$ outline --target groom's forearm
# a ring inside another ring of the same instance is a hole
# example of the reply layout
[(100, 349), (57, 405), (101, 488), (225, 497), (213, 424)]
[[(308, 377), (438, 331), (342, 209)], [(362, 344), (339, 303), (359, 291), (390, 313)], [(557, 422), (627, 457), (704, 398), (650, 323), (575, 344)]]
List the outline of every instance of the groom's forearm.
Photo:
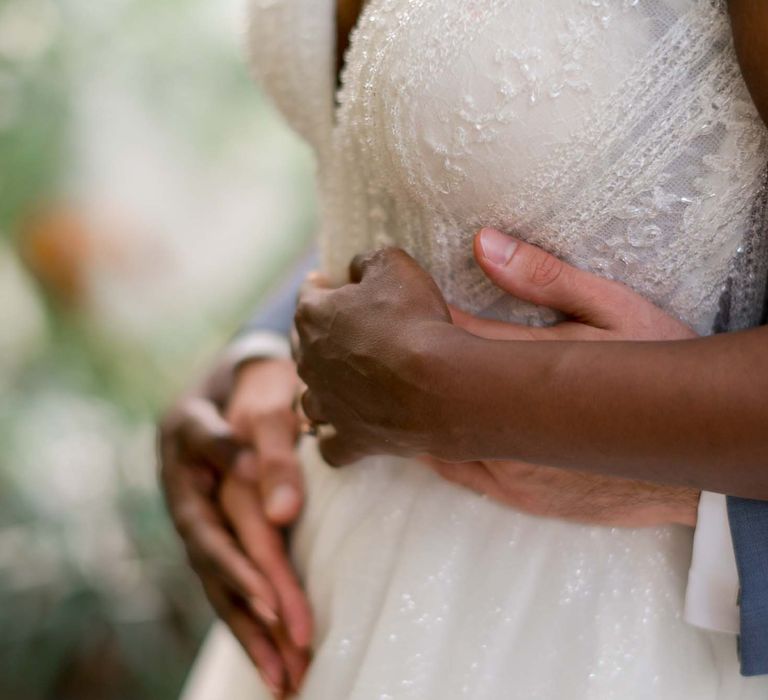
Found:
[(473, 417), (466, 430), (462, 429), (460, 453), (488, 459), (521, 459), (528, 462), (588, 470), (632, 478), (685, 485), (718, 492), (768, 499), (768, 329), (763, 328), (746, 332), (680, 342), (522, 342), (488, 341), (465, 335), (451, 344), (451, 357), (444, 370), (471, 375), (467, 381), (456, 380), (461, 415)]

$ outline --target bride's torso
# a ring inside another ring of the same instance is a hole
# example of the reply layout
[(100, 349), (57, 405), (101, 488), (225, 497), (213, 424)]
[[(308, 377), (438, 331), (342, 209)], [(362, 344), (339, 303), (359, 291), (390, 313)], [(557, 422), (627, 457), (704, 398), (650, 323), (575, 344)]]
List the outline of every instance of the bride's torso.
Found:
[[(711, 0), (491, 0), (481, 3), (435, 0), (369, 0), (352, 39), (337, 105), (333, 105), (333, 0), (257, 1), (256, 22), (293, 10), (302, 47), (286, 42), (305, 57), (278, 63), (261, 30), (256, 69), (288, 118), (317, 148), (322, 209), (321, 240), (327, 272), (341, 282), (352, 255), (375, 246), (398, 245), (409, 251), (434, 275), (449, 300), (471, 311), (509, 319), (546, 320), (546, 314), (501, 298), (472, 262), (470, 239), (479, 226), (490, 225), (519, 234), (585, 268), (623, 281), (704, 332), (754, 324), (761, 312), (768, 251), (762, 231), (764, 176), (768, 156), (766, 132), (749, 98), (734, 55), (724, 3)], [(277, 30), (272, 41), (287, 41)]]
[[(703, 0), (369, 0), (352, 40), (341, 90), (335, 105), (335, 0), (252, 0), (252, 45), (256, 74), (288, 120), (316, 149), (321, 203), (321, 243), (325, 270), (341, 283), (352, 255), (382, 245), (402, 245), (430, 270), (449, 299), (468, 309), (501, 317), (547, 321), (547, 313), (502, 300), (474, 266), (470, 239), (478, 227), (491, 224), (525, 236), (584, 267), (623, 280), (704, 332), (754, 323), (761, 311), (764, 290), (763, 181), (767, 155), (765, 131), (748, 97), (733, 54), (724, 4)], [(690, 530), (675, 527), (637, 530), (588, 527), (526, 516), (453, 486), (411, 462), (381, 456), (340, 472), (326, 468), (309, 439), (300, 452), (308, 483), (305, 513), (293, 536), (293, 553), (309, 589), (318, 628), (313, 666), (303, 696), (309, 699), (500, 698), (500, 688), (515, 689), (510, 698), (756, 698), (738, 677), (733, 640), (707, 638), (681, 622), (682, 598), (690, 552)]]

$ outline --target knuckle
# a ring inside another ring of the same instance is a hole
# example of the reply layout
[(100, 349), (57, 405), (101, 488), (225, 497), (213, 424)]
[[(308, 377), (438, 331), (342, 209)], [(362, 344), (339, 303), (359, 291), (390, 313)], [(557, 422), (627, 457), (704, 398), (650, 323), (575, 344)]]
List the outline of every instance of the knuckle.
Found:
[(528, 277), (531, 283), (539, 287), (546, 287), (551, 285), (559, 279), (565, 268), (565, 263), (556, 257), (544, 251), (538, 250), (531, 255), (527, 265), (527, 269)]
[(301, 407), (305, 415), (309, 418), (314, 420), (319, 418), (323, 413), (322, 403), (318, 395), (307, 390), (302, 394), (301, 401)]
[(175, 529), (183, 541), (189, 543), (198, 541), (196, 528), (197, 520), (197, 511), (189, 505), (183, 503), (171, 507), (171, 514)]
[(351, 268), (355, 270), (364, 271), (371, 263), (374, 259), (377, 251), (369, 252), (360, 253), (354, 256), (351, 262)]
[(294, 321), (298, 331), (311, 314), (313, 306), (306, 293), (299, 298), (297, 303), (294, 315)]
[(402, 263), (410, 264), (412, 260), (411, 256), (406, 251), (401, 248), (393, 247), (383, 249), (382, 253), (387, 261), (396, 264), (404, 264)]
[(296, 421), (296, 416), (291, 407), (283, 404), (271, 408), (262, 416), (262, 420), (266, 420), (272, 423), (279, 423), (285, 425), (291, 425)]
[(400, 249), (393, 247), (383, 247), (361, 255), (356, 267), (369, 277), (381, 271), (385, 270), (395, 263), (402, 252)]
[(642, 310), (649, 310), (655, 307), (640, 296), (629, 287), (621, 282), (609, 279), (607, 280), (599, 280), (603, 283), (599, 285), (599, 299), (595, 299), (596, 302), (600, 301), (604, 305), (609, 305), (618, 309), (635, 311)]
[(391, 257), (395, 249), (391, 247), (385, 247), (374, 250), (368, 253), (365, 262), (367, 265), (374, 266), (386, 263)]
[(307, 328), (312, 326), (322, 313), (323, 309), (323, 303), (316, 290), (308, 290), (303, 293), (297, 302), (294, 315), (294, 326), (300, 337), (306, 332)]
[(321, 455), (324, 461), (331, 467), (338, 467), (342, 466), (342, 461), (340, 457), (339, 451), (329, 444), (321, 442), (319, 449)]
[(306, 355), (302, 354), (302, 356), (297, 359), (296, 368), (297, 374), (300, 379), (309, 385), (312, 376), (311, 369), (311, 365)]
[(230, 426), (233, 434), (236, 438), (242, 440), (247, 437), (249, 426), (253, 423), (250, 408), (240, 403), (228, 406), (224, 415), (225, 419)]
[(292, 455), (288, 454), (270, 454), (262, 456), (260, 461), (263, 469), (266, 474), (270, 474), (283, 473), (292, 469), (295, 461)]
[(294, 422), (295, 416), (291, 407), (281, 400), (252, 406), (238, 414), (235, 418), (236, 423), (243, 429), (250, 434), (255, 426), (261, 425), (290, 424)]
[(165, 411), (157, 422), (156, 431), (158, 443), (162, 445), (173, 441), (177, 439), (183, 431), (183, 426), (186, 418), (186, 414), (183, 409), (183, 405), (175, 404)]
[(219, 428), (210, 427), (201, 432), (201, 442), (206, 447), (215, 450), (219, 449), (224, 450), (228, 448), (232, 445), (233, 438), (231, 432), (231, 427), (223, 425)]

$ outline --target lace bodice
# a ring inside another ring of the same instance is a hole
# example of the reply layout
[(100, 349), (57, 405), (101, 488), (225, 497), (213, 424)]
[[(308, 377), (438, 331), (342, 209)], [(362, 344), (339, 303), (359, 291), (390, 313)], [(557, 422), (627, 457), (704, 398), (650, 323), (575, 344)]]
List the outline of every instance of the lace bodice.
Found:
[(471, 238), (478, 228), (488, 224), (521, 236), (582, 267), (624, 282), (704, 333), (755, 325), (763, 311), (768, 244), (765, 232), (765, 177), (768, 160), (768, 136), (744, 85), (734, 53), (725, 3), (718, 0), (493, 0), (477, 4), (456, 0), (370, 0), (352, 37), (337, 107), (334, 103), (334, 0), (255, 0), (251, 35), (255, 72), (288, 120), (316, 148), (322, 213), (321, 243), (326, 271), (342, 282), (349, 259), (360, 251), (384, 245), (403, 246), (433, 274), (449, 300), (472, 312), (535, 323), (551, 321), (554, 315), (505, 297), (486, 280), (472, 259)]

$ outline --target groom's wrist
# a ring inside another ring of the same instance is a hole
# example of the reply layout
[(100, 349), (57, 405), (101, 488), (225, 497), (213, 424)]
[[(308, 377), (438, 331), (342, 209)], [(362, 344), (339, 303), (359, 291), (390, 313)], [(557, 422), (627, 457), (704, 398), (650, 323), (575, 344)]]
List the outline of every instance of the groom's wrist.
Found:
[(473, 357), (478, 353), (471, 340), (476, 338), (449, 322), (431, 321), (422, 326), (418, 332), (411, 335), (403, 345), (404, 357), (402, 377), (406, 384), (415, 387), (413, 395), (419, 397), (415, 402), (408, 401), (412, 424), (423, 424), (417, 431), (423, 434), (426, 451), (430, 456), (451, 462), (469, 459), (468, 452), (476, 448), (471, 437), (475, 428), (470, 423), (470, 406), (474, 406), (476, 399), (471, 389), (470, 381), (475, 370)]
[[(519, 397), (525, 383), (541, 375), (542, 363), (530, 361), (534, 356), (522, 348), (525, 359), (516, 358), (518, 346), (525, 346), (524, 342), (497, 341), (481, 338), (451, 324), (441, 324), (430, 334), (429, 345), (438, 349), (435, 361), (430, 364), (429, 384), (434, 395), (441, 397), (441, 410), (437, 411), (433, 439), (435, 446), (431, 454), (447, 461), (458, 461), (519, 458), (522, 446), (516, 438), (521, 418), (521, 408)], [(528, 365), (523, 372), (517, 363)]]
[(462, 335), (452, 347), (452, 366), (462, 378), (457, 381), (456, 404), (461, 412), (459, 416), (461, 435), (459, 450), (466, 460), (516, 460), (534, 464), (550, 464), (554, 466), (571, 466), (562, 463), (557, 441), (551, 439), (561, 420), (561, 405), (567, 399), (562, 394), (572, 380), (571, 369), (578, 355), (579, 343), (517, 340), (489, 340), (461, 331)]

